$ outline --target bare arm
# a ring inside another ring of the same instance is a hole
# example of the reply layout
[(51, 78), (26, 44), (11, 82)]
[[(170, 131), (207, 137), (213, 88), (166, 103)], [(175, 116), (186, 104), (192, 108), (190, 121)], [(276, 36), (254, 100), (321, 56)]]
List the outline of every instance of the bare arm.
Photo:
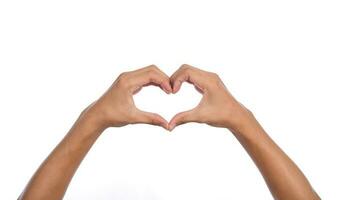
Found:
[(281, 200), (315, 200), (320, 199), (314, 191), (306, 178), (300, 170), (295, 164), (277, 145), (266, 133), (254, 117), (252, 113), (237, 101), (229, 92), (216, 74), (204, 71), (187, 65), (184, 65), (171, 76), (171, 83), (173, 87), (173, 93), (176, 93), (180, 88), (182, 82), (186, 81), (195, 85), (196, 89), (203, 94), (202, 100), (196, 108), (178, 114), (170, 121), (169, 126), (170, 130), (181, 124), (191, 122), (206, 123), (213, 126), (229, 128), (248, 153), (253, 160), (263, 176), (274, 198)]
[(251, 157), (262, 174), (269, 188), (275, 199), (302, 199), (311, 200), (320, 199), (318, 195), (314, 191), (307, 179), (297, 166), (267, 134), (253, 116), (251, 115), (240, 129), (232, 131), (235, 136)]
[(79, 118), (68, 133), (64, 138), (51, 153), (35, 173), (19, 198), (21, 200), (58, 200), (62, 199), (71, 180), (76, 170), (87, 153), (100, 135), (106, 128), (123, 126), (128, 124), (143, 123), (151, 124), (161, 126), (167, 129), (167, 123), (162, 117), (157, 114), (145, 112), (137, 109), (134, 104), (132, 96), (144, 86), (149, 85), (158, 85), (168, 93), (172, 92), (168, 77), (155, 66), (150, 66), (145, 68), (122, 74), (107, 91), (103, 96), (83, 111)]
[(91, 147), (97, 139), (103, 130), (95, 126), (91, 119), (83, 114), (82, 114), (65, 137), (57, 146), (42, 164), (31, 179), (26, 188), (19, 199), (23, 200), (38, 199), (49, 199), (54, 200), (62, 198), (73, 175), (83, 159)]

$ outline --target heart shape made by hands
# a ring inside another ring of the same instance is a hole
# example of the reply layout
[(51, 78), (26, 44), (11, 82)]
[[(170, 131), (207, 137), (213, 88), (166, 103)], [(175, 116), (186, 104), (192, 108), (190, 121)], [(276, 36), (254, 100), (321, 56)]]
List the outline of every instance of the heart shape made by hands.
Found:
[(163, 117), (168, 121), (176, 114), (180, 112), (192, 109), (197, 106), (201, 99), (202, 95), (195, 89), (193, 85), (187, 83), (183, 83), (181, 88), (176, 94), (170, 93), (172, 94), (167, 94), (157, 87), (147, 87), (143, 88), (140, 92), (134, 95), (134, 100), (137, 107), (138, 108), (145, 111), (157, 113)]

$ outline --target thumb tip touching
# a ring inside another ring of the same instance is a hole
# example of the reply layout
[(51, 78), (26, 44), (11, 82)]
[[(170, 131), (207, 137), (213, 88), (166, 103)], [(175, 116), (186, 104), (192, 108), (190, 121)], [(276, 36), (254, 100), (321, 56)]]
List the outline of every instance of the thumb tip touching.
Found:
[(168, 129), (170, 132), (174, 129), (176, 125), (170, 122), (168, 125)]
[(150, 124), (158, 126), (160, 126), (165, 129), (171, 132), (172, 131), (179, 125), (195, 121), (195, 116), (192, 115), (192, 111), (187, 111), (176, 114), (169, 122), (162, 117), (161, 115), (154, 113), (140, 111), (140, 115), (138, 121), (135, 123), (141, 123)]

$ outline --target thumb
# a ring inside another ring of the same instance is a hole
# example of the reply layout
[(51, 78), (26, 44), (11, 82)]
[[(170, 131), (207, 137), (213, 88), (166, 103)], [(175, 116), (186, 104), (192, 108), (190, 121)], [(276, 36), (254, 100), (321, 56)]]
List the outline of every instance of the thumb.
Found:
[(149, 112), (142, 111), (140, 109), (137, 113), (137, 115), (135, 123), (139, 123), (146, 124), (154, 125), (163, 127), (163, 128), (168, 130), (168, 122), (162, 117), (158, 114)]
[(177, 114), (173, 117), (169, 123), (168, 128), (171, 132), (176, 126), (183, 124), (191, 122), (198, 122), (198, 116), (195, 109), (192, 109), (192, 110), (181, 112)]

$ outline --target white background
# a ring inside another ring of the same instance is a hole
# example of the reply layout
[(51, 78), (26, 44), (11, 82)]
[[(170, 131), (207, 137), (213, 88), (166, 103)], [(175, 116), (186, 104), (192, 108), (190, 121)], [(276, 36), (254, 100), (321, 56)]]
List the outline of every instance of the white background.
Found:
[[(170, 76), (183, 62), (218, 73), (235, 97), (253, 111), (270, 135), (302, 169), (322, 199), (337, 199), (336, 184), (337, 177), (336, 146), (337, 138), (336, 117), (337, 109), (336, 80), (337, 54), (337, 1), (286, 0), (282, 1), (212, 1), (181, 0), (161, 1), (82, 1), (61, 0), (57, 1), (27, 1), (1, 0), (0, 5), (0, 186), (0, 199), (16, 199), (38, 166), (67, 132), (81, 111), (104, 92), (121, 72), (131, 70), (151, 64), (156, 64)], [(64, 199), (142, 199), (146, 200), (225, 199), (273, 199), (253, 162), (228, 130), (197, 124), (187, 124), (176, 129), (171, 133), (160, 128), (147, 125), (138, 125), (108, 129), (99, 139), (81, 165), (69, 187)], [(169, 120), (175, 112), (194, 107), (201, 97), (191, 86), (185, 84), (179, 94), (167, 96), (157, 88), (144, 88), (135, 98), (140, 108), (160, 113)]]

